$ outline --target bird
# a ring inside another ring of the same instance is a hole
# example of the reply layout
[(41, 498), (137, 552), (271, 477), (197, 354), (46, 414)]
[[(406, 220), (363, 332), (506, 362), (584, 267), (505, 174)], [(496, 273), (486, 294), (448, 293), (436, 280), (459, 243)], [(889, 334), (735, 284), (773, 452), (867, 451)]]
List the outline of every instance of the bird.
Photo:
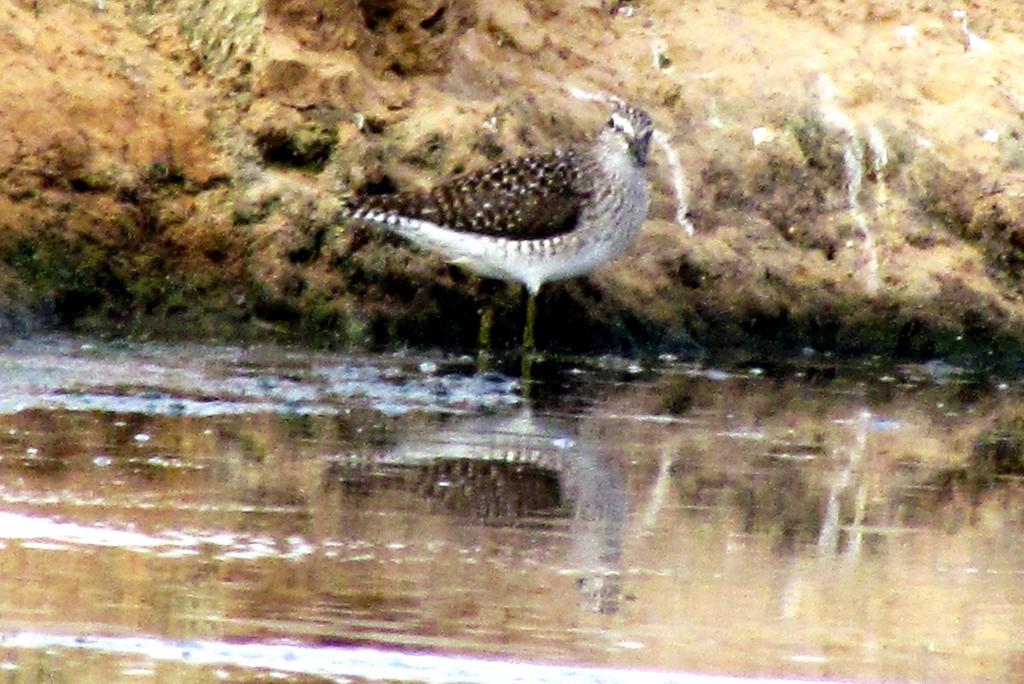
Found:
[(646, 170), (653, 126), (651, 117), (644, 109), (618, 101), (601, 129), (589, 141), (513, 158), (448, 179), (429, 190), (410, 190), (346, 199), (345, 206), (351, 221), (382, 228), (483, 277), (521, 283), (528, 293), (522, 346), (524, 357), (535, 354), (534, 326), (537, 294), (545, 283), (586, 274), (619, 255), (637, 237), (651, 205)]

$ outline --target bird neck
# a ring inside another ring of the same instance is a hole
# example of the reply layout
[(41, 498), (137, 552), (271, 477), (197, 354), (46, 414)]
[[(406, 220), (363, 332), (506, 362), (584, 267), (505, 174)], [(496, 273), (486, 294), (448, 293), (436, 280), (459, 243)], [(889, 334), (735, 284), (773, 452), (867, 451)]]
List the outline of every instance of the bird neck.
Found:
[(625, 178), (644, 172), (630, 151), (628, 144), (619, 134), (609, 131), (602, 131), (599, 135), (593, 150), (594, 160), (605, 173), (616, 178)]

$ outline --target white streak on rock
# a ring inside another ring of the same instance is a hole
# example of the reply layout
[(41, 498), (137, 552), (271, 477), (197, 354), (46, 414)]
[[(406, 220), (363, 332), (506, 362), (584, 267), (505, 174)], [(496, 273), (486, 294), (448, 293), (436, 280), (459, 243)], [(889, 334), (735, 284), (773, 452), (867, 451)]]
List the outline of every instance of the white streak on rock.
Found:
[(683, 168), (677, 153), (665, 134), (659, 130), (655, 130), (653, 140), (664, 154), (669, 168), (671, 181), (676, 199), (676, 221), (684, 230), (689, 237), (695, 233), (694, 227), (687, 217), (689, 198), (690, 193)]

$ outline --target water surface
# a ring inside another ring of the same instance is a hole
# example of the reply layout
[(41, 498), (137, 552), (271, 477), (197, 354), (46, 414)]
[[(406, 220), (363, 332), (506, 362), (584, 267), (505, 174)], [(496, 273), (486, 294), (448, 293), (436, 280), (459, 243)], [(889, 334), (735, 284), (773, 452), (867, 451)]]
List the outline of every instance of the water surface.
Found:
[(104, 343), (60, 338), (15, 343), (0, 353), (0, 667), (11, 682), (418, 681), (702, 681), (686, 674), (841, 681), (1014, 681), (1024, 678), (1024, 556), (1021, 549), (1024, 398), (1018, 379), (979, 377), (940, 363), (900, 367), (844, 366), (814, 357), (791, 364), (724, 370), (662, 358), (650, 364), (614, 359), (542, 365), (528, 401), (519, 383), (499, 374), (474, 375), (471, 360), (419, 355), (357, 357), (282, 349)]

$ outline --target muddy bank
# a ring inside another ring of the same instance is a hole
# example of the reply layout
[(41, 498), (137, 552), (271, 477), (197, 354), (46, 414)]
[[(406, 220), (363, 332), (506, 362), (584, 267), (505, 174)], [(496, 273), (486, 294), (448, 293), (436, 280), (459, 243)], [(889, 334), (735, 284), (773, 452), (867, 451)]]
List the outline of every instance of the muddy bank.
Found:
[(240, 339), (278, 337), (325, 345), (473, 347), (481, 302), (497, 301), (495, 339), (514, 345), (522, 312), (518, 289), (481, 281), (397, 240), (350, 228), (339, 217), (340, 196), (428, 184), (499, 158), (584, 138), (603, 119), (603, 106), (575, 98), (568, 88), (618, 95), (648, 107), (681, 162), (683, 177), (674, 177), (662, 151), (653, 154), (654, 207), (641, 237), (624, 257), (587, 278), (549, 286), (543, 291), (537, 341), (546, 349), (603, 350), (734, 348), (821, 350), (924, 358), (974, 353), (1000, 359), (1024, 349), (1022, 167), (1024, 20), (1009, 1), (971, 9), (967, 15), (895, 2), (633, 3), (535, 1), (492, 4), (460, 0), (349, 1), (326, 6), (312, 0), (157, 0), (110, 3), (0, 0), (0, 98), (0, 331), (55, 327), (98, 333)]

